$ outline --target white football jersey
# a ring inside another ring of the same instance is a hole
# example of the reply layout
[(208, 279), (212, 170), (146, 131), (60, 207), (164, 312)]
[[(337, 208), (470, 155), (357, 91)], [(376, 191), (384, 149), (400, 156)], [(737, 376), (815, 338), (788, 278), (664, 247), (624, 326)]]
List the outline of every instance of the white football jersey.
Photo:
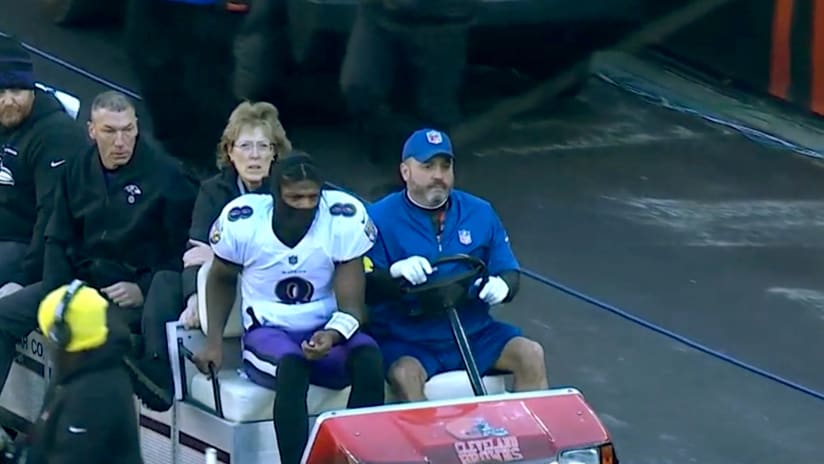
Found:
[[(361, 257), (373, 246), (377, 231), (362, 202), (344, 192), (323, 189), (315, 219), (308, 232), (294, 248), (284, 245), (272, 231), (274, 200), (270, 194), (245, 194), (228, 203), (212, 227), (210, 238), (211, 247), (217, 256), (241, 266), (241, 305), (244, 328), (248, 329), (256, 321), (264, 326), (279, 327), (292, 331), (311, 331), (325, 324), (337, 308), (333, 285), (335, 263), (342, 262)], [(254, 320), (247, 309), (251, 307)]]

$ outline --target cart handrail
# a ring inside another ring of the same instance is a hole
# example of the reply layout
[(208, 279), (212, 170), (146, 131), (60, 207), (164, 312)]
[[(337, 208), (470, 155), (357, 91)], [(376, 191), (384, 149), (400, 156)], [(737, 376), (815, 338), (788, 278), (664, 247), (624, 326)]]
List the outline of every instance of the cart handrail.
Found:
[[(209, 376), (211, 381), (215, 406), (214, 410), (220, 419), (225, 419), (220, 392), (221, 392), (219, 379), (213, 363), (209, 363)], [(187, 360), (193, 364), (196, 364), (194, 360), (194, 353), (185, 346), (182, 339), (178, 337), (178, 348), (181, 355), (179, 358), (182, 381), (183, 397), (187, 396), (186, 388), (188, 382), (186, 377), (185, 362)]]

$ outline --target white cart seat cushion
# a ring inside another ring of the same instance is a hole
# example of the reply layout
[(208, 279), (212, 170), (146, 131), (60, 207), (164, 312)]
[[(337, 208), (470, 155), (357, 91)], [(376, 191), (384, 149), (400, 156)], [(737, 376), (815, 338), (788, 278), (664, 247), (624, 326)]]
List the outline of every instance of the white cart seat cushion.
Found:
[[(464, 370), (445, 372), (434, 376), (425, 384), (425, 395), (430, 400), (439, 400), (470, 397), (474, 395), (468, 375)], [(496, 375), (494, 376), (484, 376), (483, 381), (489, 394), (497, 394), (506, 392), (506, 375)]]
[[(255, 384), (248, 380), (237, 371), (228, 369), (219, 371), (218, 377), (220, 381), (221, 393), (221, 399), (224, 415), (227, 420), (235, 422), (249, 422), (267, 420), (272, 420), (275, 392)], [(313, 385), (310, 385), (307, 397), (307, 408), (310, 416), (315, 416), (328, 411), (345, 409), (348, 401), (350, 386), (342, 390), (333, 390)], [(198, 373), (192, 379), (190, 393), (192, 398), (207, 407), (215, 409), (212, 383), (205, 375)]]
[[(424, 393), (428, 400), (444, 400), (470, 397), (474, 396), (471, 384), (465, 371), (462, 370), (458, 371), (450, 371), (438, 374), (429, 379), (425, 386)], [(509, 375), (491, 375), (483, 377), (483, 381), (489, 394), (498, 394), (506, 392), (506, 380)], [(386, 386), (386, 401), (389, 403), (398, 401), (388, 384)]]
[[(271, 420), (276, 392), (257, 385), (248, 380), (237, 371), (228, 369), (220, 371), (219, 376), (224, 417), (228, 420), (235, 422), (247, 422)], [(470, 397), (474, 395), (465, 371), (451, 371), (434, 376), (425, 385), (425, 394), (429, 400), (440, 400)], [(317, 386), (311, 384), (307, 397), (307, 407), (311, 417), (329, 411), (346, 409), (351, 387), (341, 390), (333, 390)], [(214, 409), (214, 399), (211, 382), (205, 375), (198, 373), (192, 378), (190, 394), (193, 399), (209, 408)], [(488, 393), (495, 394), (506, 392), (506, 375), (483, 377)], [(387, 384), (387, 402), (397, 402)]]
[[(206, 284), (209, 270), (213, 261), (209, 260), (201, 266), (198, 272), (197, 279), (197, 287), (198, 313), (202, 331), (207, 335), (208, 322), (206, 300)], [(243, 335), (243, 330), (241, 312), (241, 301), (239, 287), (240, 283), (238, 281), (238, 290), (234, 305), (230, 314), (223, 334), (224, 338), (237, 338)]]

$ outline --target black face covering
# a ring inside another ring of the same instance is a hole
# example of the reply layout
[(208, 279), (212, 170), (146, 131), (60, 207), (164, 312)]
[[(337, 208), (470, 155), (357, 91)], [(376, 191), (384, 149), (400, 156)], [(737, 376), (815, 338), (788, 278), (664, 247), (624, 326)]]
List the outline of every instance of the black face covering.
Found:
[(273, 216), (273, 230), (280, 240), (287, 246), (293, 247), (305, 236), (312, 224), (316, 215), (318, 208), (304, 209), (295, 208), (285, 203), (280, 195), (275, 195), (275, 210)]
[(289, 156), (279, 161), (274, 166), (271, 182), (271, 186), (275, 207), (272, 223), (273, 230), (276, 235), (285, 245), (293, 247), (305, 236), (312, 224), (319, 206), (309, 209), (295, 208), (287, 204), (283, 199), (281, 193), (281, 182), (288, 178), (292, 182), (307, 180), (323, 184), (323, 180), (314, 176), (285, 176), (302, 165), (306, 168), (297, 170), (302, 174), (317, 173), (314, 162), (310, 156), (297, 152), (292, 152)]

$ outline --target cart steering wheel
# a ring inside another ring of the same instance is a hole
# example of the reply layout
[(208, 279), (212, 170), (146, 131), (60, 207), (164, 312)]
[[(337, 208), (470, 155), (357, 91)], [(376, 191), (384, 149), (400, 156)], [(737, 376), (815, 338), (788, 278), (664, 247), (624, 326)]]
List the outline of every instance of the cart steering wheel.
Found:
[[(466, 334), (461, 323), (457, 308), (468, 298), (477, 298), (479, 291), (486, 283), (489, 277), (486, 264), (482, 260), (466, 254), (458, 254), (441, 258), (432, 263), (433, 272), (438, 266), (450, 263), (462, 263), (468, 268), (465, 272), (451, 273), (446, 277), (429, 280), (421, 285), (413, 285), (401, 277), (400, 290), (406, 295), (417, 297), (421, 312), (409, 315), (417, 317), (446, 317), (452, 330), (458, 348), (465, 366), (473, 391), (477, 397), (487, 395), (485, 385), (476, 363)], [(480, 278), (479, 286), (473, 283)]]
[[(402, 293), (418, 297), (424, 307), (424, 313), (440, 312), (459, 306), (460, 302), (468, 297), (476, 297), (478, 292), (486, 283), (488, 279), (487, 268), (483, 260), (466, 254), (458, 254), (439, 258), (431, 264), (434, 272), (440, 266), (447, 264), (463, 264), (467, 269), (461, 272), (452, 273), (448, 276), (431, 280), (419, 285), (414, 285), (402, 278), (400, 284)], [(482, 279), (479, 286), (472, 285), (478, 278)]]

